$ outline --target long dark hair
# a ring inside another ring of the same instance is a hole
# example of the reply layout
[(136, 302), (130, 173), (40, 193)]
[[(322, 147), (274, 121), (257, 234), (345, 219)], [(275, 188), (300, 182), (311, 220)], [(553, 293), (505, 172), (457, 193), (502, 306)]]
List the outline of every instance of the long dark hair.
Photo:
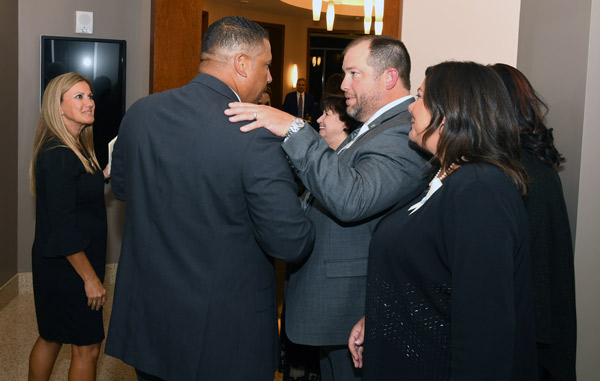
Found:
[(511, 66), (504, 64), (496, 64), (491, 67), (500, 77), (506, 87), (513, 104), (514, 109), (517, 116), (520, 132), (521, 144), (523, 149), (531, 153), (548, 165), (558, 168), (565, 160), (555, 147), (552, 129), (547, 127), (544, 122), (544, 118), (548, 111), (548, 107), (540, 98), (525, 75), (517, 69)]
[(427, 68), (423, 101), (431, 115), (431, 121), (423, 136), (423, 142), (437, 129), (441, 129), (436, 156), (445, 168), (452, 164), (477, 163), (490, 163), (500, 168), (510, 177), (522, 194), (526, 193), (527, 188), (526, 173), (520, 162), (520, 149), (519, 132), (508, 94), (498, 75), (488, 67), (472, 62), (457, 62), (449, 61)]

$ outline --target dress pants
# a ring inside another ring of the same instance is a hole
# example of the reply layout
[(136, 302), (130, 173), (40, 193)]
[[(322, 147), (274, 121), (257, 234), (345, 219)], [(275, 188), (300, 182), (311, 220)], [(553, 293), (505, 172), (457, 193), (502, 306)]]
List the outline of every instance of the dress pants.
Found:
[(321, 377), (322, 381), (357, 381), (362, 380), (362, 369), (355, 368), (349, 350), (346, 345), (340, 345), (338, 346), (324, 346), (320, 347), (320, 359)]

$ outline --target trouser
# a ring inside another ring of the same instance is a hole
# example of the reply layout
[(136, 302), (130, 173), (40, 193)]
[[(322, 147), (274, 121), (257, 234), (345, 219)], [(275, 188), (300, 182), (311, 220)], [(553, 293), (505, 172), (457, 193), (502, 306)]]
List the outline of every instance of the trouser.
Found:
[(320, 359), (321, 377), (322, 381), (357, 381), (362, 380), (362, 369), (355, 368), (349, 350), (346, 345), (340, 345), (338, 346), (324, 346), (320, 347)]

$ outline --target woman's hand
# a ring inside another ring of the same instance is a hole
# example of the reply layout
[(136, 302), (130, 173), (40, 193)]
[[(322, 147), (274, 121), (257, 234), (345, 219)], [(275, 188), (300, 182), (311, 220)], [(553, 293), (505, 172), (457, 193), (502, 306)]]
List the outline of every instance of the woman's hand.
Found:
[(107, 180), (110, 178), (110, 168), (108, 164), (104, 169), (103, 171), (104, 179)]
[(84, 282), (85, 291), (88, 299), (88, 306), (90, 306), (92, 310), (98, 311), (104, 304), (106, 300), (106, 290), (98, 277), (96, 275), (90, 279)]
[(90, 263), (85, 253), (82, 251), (66, 257), (69, 262), (84, 282), (84, 286), (87, 299), (88, 299), (87, 304), (93, 310), (98, 311), (104, 304), (106, 300), (106, 290)]
[(348, 346), (352, 356), (352, 359), (356, 368), (362, 368), (363, 364), (362, 358), (364, 339), (365, 321), (365, 317), (362, 317), (356, 324), (351, 331), (350, 338), (349, 336)]

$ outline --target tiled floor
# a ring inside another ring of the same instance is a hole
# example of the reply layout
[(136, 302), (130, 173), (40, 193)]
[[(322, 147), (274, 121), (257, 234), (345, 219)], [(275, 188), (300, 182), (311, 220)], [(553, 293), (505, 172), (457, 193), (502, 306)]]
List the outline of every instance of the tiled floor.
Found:
[[(22, 381), (27, 380), (28, 368), (28, 359), (30, 351), (38, 335), (36, 323), (33, 294), (21, 294), (15, 298), (4, 308), (0, 312), (0, 381)], [(104, 345), (103, 345), (98, 364), (97, 381), (112, 381), (117, 380), (121, 381), (136, 380), (135, 373), (131, 367), (114, 358), (104, 354)], [(64, 345), (59, 355), (50, 380), (55, 381), (66, 381), (70, 362), (71, 345)], [(109, 297), (104, 309), (104, 320), (107, 327), (112, 306), (113, 285), (106, 285)], [(276, 373), (275, 381), (282, 380), (281, 373)]]
[[(33, 294), (20, 294), (9, 303), (5, 308), (0, 311), (0, 381), (21, 381), (27, 380), (29, 354), (34, 343), (38, 336), (33, 298)], [(118, 360), (104, 354), (104, 344), (98, 362), (97, 381), (110, 381), (117, 380), (121, 381), (136, 380), (135, 374), (132, 368)], [(67, 380), (70, 359), (71, 345), (64, 345), (58, 357), (50, 381), (62, 381)], [(104, 311), (105, 331), (108, 322), (112, 305), (112, 298), (108, 298)], [(113, 285), (106, 285), (108, 293), (112, 297)]]

